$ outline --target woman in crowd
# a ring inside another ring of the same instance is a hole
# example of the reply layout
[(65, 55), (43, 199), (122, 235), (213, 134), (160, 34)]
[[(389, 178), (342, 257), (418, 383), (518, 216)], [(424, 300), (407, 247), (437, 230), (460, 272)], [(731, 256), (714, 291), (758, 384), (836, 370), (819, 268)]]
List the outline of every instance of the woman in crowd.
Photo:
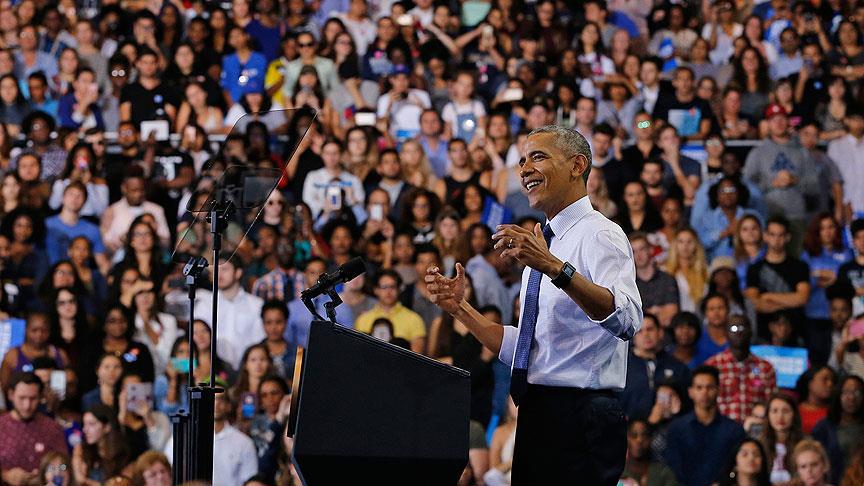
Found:
[(416, 187), (428, 190), (433, 190), (438, 179), (433, 172), (428, 159), (420, 143), (413, 139), (407, 141), (402, 144), (400, 152), (400, 160), (402, 167), (403, 177), (406, 182)]
[(654, 260), (657, 265), (662, 267), (666, 264), (669, 254), (670, 245), (674, 240), (676, 235), (685, 225), (683, 210), (683, 202), (679, 199), (670, 197), (664, 200), (660, 208), (659, 212), (662, 223), (662, 227), (656, 231), (648, 235), (648, 242), (655, 247)]
[[(4, 262), (3, 274), (4, 278), (17, 285), (21, 294), (22, 301), (29, 309), (41, 309), (41, 302), (34, 296), (36, 285), (40, 290), (39, 296), (47, 296), (45, 285), (50, 285), (48, 276), (53, 276), (58, 265), (49, 270), (48, 258), (42, 244), (45, 232), (44, 221), (37, 211), (22, 206), (14, 210), (0, 221), (0, 231), (10, 242), (9, 253)], [(70, 264), (64, 261), (64, 268)]]
[(768, 460), (764, 449), (759, 441), (748, 437), (739, 444), (725, 475), (721, 478), (720, 486), (769, 486)]
[(460, 227), (464, 231), (474, 224), (480, 223), (484, 211), (485, 203), (485, 199), (489, 196), (488, 192), (478, 185), (474, 184), (469, 184), (463, 189), (461, 194), (454, 201), (454, 205), (461, 214), (462, 218), (460, 222)]
[(680, 300), (679, 309), (694, 312), (697, 308), (697, 304), (705, 293), (707, 286), (707, 266), (704, 249), (699, 242), (696, 232), (690, 228), (685, 228), (678, 231), (670, 247), (669, 257), (666, 263), (665, 271), (677, 279)]
[(741, 108), (742, 114), (751, 118), (760, 118), (769, 101), (770, 81), (766, 60), (756, 47), (747, 47), (734, 62), (734, 72), (733, 76), (734, 82), (742, 91)]
[(54, 210), (59, 210), (62, 203), (64, 190), (73, 181), (78, 181), (86, 185), (87, 191), (87, 197), (79, 215), (97, 219), (105, 212), (109, 203), (109, 190), (105, 180), (98, 176), (97, 157), (91, 145), (79, 141), (69, 152), (65, 168), (53, 185), (49, 205)]
[(617, 205), (611, 200), (603, 169), (598, 167), (593, 167), (589, 175), (586, 185), (590, 201), (595, 209), (608, 218), (614, 218), (617, 214)]
[(266, 345), (259, 344), (248, 347), (243, 354), (240, 364), (240, 368), (237, 380), (230, 392), (235, 403), (239, 403), (237, 419), (248, 419), (252, 416), (247, 416), (243, 408), (246, 405), (245, 400), (250, 395), (254, 397), (254, 402), (257, 406), (257, 395), (258, 387), (263, 377), (273, 372), (273, 362)]
[[(426, 355), (437, 360), (450, 364), (457, 360), (464, 361), (465, 354), (474, 354), (479, 348), (479, 343), (462, 323), (449, 314), (445, 313), (434, 319), (430, 326), (428, 345)], [(473, 279), (466, 273), (465, 300), (476, 307), (476, 298), (473, 287)]]
[(134, 477), (135, 484), (139, 484), (143, 486), (170, 486), (172, 483), (172, 469), (169, 461), (165, 454), (155, 450), (150, 450), (140, 455), (134, 464)]
[(438, 250), (441, 256), (445, 276), (446, 275), (451, 275), (455, 268), (455, 262), (467, 262), (467, 241), (461, 232), (459, 224), (461, 218), (458, 213), (451, 207), (447, 206), (440, 211), (435, 222), (435, 236), (432, 243)]
[(88, 238), (84, 236), (79, 236), (72, 239), (68, 249), (69, 261), (74, 267), (83, 287), (92, 298), (101, 305), (105, 301), (108, 291), (108, 284), (106, 279), (98, 269), (92, 251), (92, 244)]
[(13, 373), (21, 371), (33, 371), (33, 360), (44, 356), (52, 359), (57, 363), (58, 368), (64, 368), (68, 362), (68, 358), (65, 352), (50, 342), (50, 333), (51, 327), (49, 315), (39, 312), (33, 312), (28, 315), (25, 326), (24, 342), (20, 345), (12, 348), (7, 351), (0, 366), (0, 382), (9, 383)]
[(819, 137), (826, 142), (840, 137), (846, 133), (843, 121), (852, 100), (852, 91), (845, 80), (841, 77), (831, 77), (826, 81), (827, 89), (827, 99), (817, 105), (816, 110), (815, 117), (821, 126), (822, 130)]
[(159, 239), (154, 226), (147, 220), (153, 216), (142, 214), (134, 219), (128, 230), (125, 241), (122, 261), (115, 266), (112, 273), (116, 279), (125, 268), (135, 268), (143, 278), (147, 278), (153, 282), (155, 287), (160, 287), (168, 269), (165, 260), (165, 255), (159, 243)]
[(185, 96), (185, 100), (181, 105), (177, 115), (176, 126), (176, 131), (181, 134), (185, 127), (192, 124), (202, 127), (206, 133), (217, 133), (219, 129), (223, 126), (223, 114), (222, 110), (208, 99), (208, 94), (204, 85), (196, 81), (187, 84), (184, 90)]
[(833, 480), (837, 483), (846, 466), (852, 460), (855, 450), (860, 448), (860, 438), (864, 436), (864, 380), (854, 375), (848, 375), (840, 381), (837, 393), (834, 395), (826, 418), (817, 423), (812, 432), (813, 438), (819, 441), (825, 448), (829, 456)]
[(105, 405), (117, 409), (119, 404), (117, 399), (121, 385), (120, 381), (123, 374), (123, 364), (122, 359), (113, 354), (103, 354), (99, 359), (96, 366), (97, 386), (83, 394), (81, 401), (82, 409), (85, 410), (97, 405)]
[[(170, 359), (163, 374), (156, 376), (153, 389), (155, 408), (165, 414), (169, 416), (182, 409), (188, 409), (188, 399), (187, 392), (189, 368), (188, 358), (189, 354), (189, 345), (188, 340), (184, 335), (175, 339), (171, 351)], [(193, 383), (205, 382), (209, 377), (209, 373), (205, 376), (200, 372), (201, 368), (196, 351), (193, 361), (194, 370)]]
[(346, 133), (346, 141), (345, 150), (343, 154), (343, 166), (352, 174), (362, 181), (377, 167), (378, 159), (378, 153), (377, 148), (372, 138), (365, 128), (356, 126), (349, 129)]
[(702, 323), (698, 316), (691, 312), (680, 312), (673, 317), (670, 324), (673, 344), (671, 350), (672, 356), (692, 370), (701, 363), (697, 358), (697, 353), (696, 344), (700, 340), (702, 332)]
[(511, 472), (515, 442), (516, 422), (518, 410), (512, 400), (508, 398), (507, 414), (493, 433), (489, 453), (489, 469), (484, 475), (483, 479), (485, 484), (489, 486), (506, 486), (511, 484)]
[(742, 89), (735, 85), (729, 85), (724, 89), (720, 106), (717, 116), (723, 138), (732, 140), (752, 137), (755, 133), (755, 129), (751, 120), (746, 115), (741, 112), (742, 106)]
[(0, 116), (8, 131), (11, 136), (18, 136), (21, 132), (21, 126), (24, 119), (30, 112), (31, 108), (25, 97), (21, 94), (17, 80), (12, 73), (0, 76)]
[(118, 396), (118, 421), (122, 428), (123, 434), (129, 444), (130, 460), (135, 460), (143, 453), (149, 449), (164, 450), (165, 446), (170, 438), (172, 433), (170, 421), (167, 415), (153, 409), (153, 403), (149, 400), (130, 400), (129, 395), (131, 386), (141, 385), (143, 383), (140, 376), (133, 374), (126, 374), (122, 379), (120, 385), (120, 392)]
[(22, 197), (22, 184), (20, 179), (15, 172), (7, 172), (2, 178), (2, 182), (0, 186), (0, 217), (4, 218), (18, 208), (21, 203)]
[(698, 234), (706, 252), (709, 261), (720, 256), (731, 256), (733, 252), (733, 242), (737, 224), (744, 213), (749, 201), (749, 190), (735, 177), (724, 177), (709, 189), (709, 203), (710, 211), (700, 214), (698, 218), (691, 219), (691, 223)]
[(652, 432), (648, 423), (641, 419), (631, 419), (628, 424), (627, 431), (627, 459), (622, 477), (623, 486), (637, 486), (642, 484), (663, 485), (672, 485), (677, 483), (674, 473), (669, 467), (652, 458), (651, 447)]
[(746, 282), (746, 275), (748, 266), (753, 263), (761, 259), (764, 255), (765, 249), (762, 234), (762, 224), (760, 220), (757, 216), (748, 214), (741, 217), (737, 222), (734, 240), (734, 248), (733, 253), (736, 263), (736, 271), (739, 280), (743, 286)]
[(76, 484), (72, 470), (70, 457), (67, 454), (54, 451), (49, 451), (43, 455), (39, 463), (39, 485), (64, 486), (76, 486)]
[(417, 189), (405, 195), (402, 208), (403, 212), (401, 219), (402, 230), (407, 232), (412, 235), (412, 238), (415, 243), (426, 243), (431, 242), (434, 238), (434, 222), (433, 215), (438, 214), (440, 203), (437, 197), (431, 192), (424, 189)]
[(109, 478), (121, 474), (130, 476), (132, 472), (129, 451), (117, 419), (116, 411), (108, 406), (98, 405), (85, 411), (83, 418), (83, 441), (73, 449), (72, 468), (77, 484), (84, 486), (96, 486), (101, 484)]
[(195, 353), (198, 359), (199, 365), (195, 370), (195, 377), (199, 382), (209, 380), (211, 367), (215, 367), (215, 372), (216, 378), (224, 383), (232, 383), (235, 375), (235, 373), (230, 364), (224, 361), (218, 354), (218, 349), (214, 354), (214, 359), (211, 363), (210, 355), (211, 343), (211, 336), (212, 332), (210, 326), (204, 321), (196, 319), (193, 325), (193, 341), (196, 348)]
[(155, 374), (159, 375), (165, 372), (170, 356), (171, 348), (179, 333), (175, 317), (162, 311), (160, 300), (153, 282), (145, 279), (140, 279), (132, 289), (131, 310), (135, 317), (135, 333), (133, 339), (146, 345), (152, 355), (155, 367)]
[(775, 394), (768, 400), (767, 422), (760, 440), (766, 451), (770, 472), (771, 484), (788, 482), (792, 478), (795, 468), (792, 458), (792, 454), (796, 445), (803, 437), (801, 425), (801, 419), (795, 402), (788, 395), (780, 394)]
[(69, 360), (68, 366), (73, 369), (78, 369), (81, 351), (86, 347), (92, 337), (92, 329), (83, 307), (79, 303), (73, 287), (61, 287), (55, 291), (54, 305), (51, 309), (50, 316), (51, 320), (50, 333), (50, 340), (53, 345), (65, 352)]
[(104, 323), (97, 338), (86, 351), (80, 355), (82, 373), (79, 379), (82, 389), (90, 389), (95, 387), (96, 381), (95, 371), (97, 358), (104, 354), (113, 354), (123, 361), (124, 372), (138, 374), (147, 382), (152, 382), (154, 378), (154, 369), (152, 357), (146, 345), (133, 340), (135, 330), (132, 313), (118, 302), (108, 306)]
[(624, 205), (620, 209), (618, 217), (618, 222), (627, 235), (634, 231), (640, 231), (652, 233), (658, 230), (662, 227), (662, 220), (654, 206), (649, 203), (646, 189), (643, 183), (636, 181), (627, 183), (624, 187), (623, 196)]
[(810, 435), (815, 425), (827, 416), (837, 377), (835, 372), (825, 365), (811, 367), (799, 377), (796, 387), (799, 401), (798, 409), (802, 424), (802, 430), (804, 434)]
[(792, 486), (829, 486), (828, 478), (829, 476), (830, 466), (826, 452), (819, 442), (809, 439), (804, 439), (795, 446), (792, 456), (793, 464), (795, 468), (795, 477), (789, 484)]

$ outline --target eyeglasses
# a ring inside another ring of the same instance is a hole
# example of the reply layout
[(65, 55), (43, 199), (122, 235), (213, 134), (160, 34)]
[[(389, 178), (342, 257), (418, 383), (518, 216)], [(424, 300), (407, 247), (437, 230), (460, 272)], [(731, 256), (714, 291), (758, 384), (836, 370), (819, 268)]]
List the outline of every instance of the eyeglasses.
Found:
[(314, 45), (314, 43), (298, 43), (298, 47), (303, 48), (313, 47)]
[(744, 326), (737, 324), (733, 324), (728, 327), (728, 331), (731, 333), (742, 333), (746, 331), (746, 329)]
[(125, 77), (127, 73), (124, 69), (116, 69), (111, 71), (111, 76), (114, 77)]
[(733, 194), (737, 192), (737, 189), (734, 187), (727, 187), (723, 188), (720, 188), (719, 191), (722, 194)]
[(65, 472), (68, 468), (69, 467), (65, 464), (51, 464), (46, 467), (46, 472), (50, 472), (54, 474)]
[(153, 233), (146, 231), (135, 231), (132, 233), (132, 237), (151, 237)]
[(389, 284), (391, 285), (379, 285), (378, 288), (382, 290), (395, 290), (399, 287), (398, 286), (394, 284)]

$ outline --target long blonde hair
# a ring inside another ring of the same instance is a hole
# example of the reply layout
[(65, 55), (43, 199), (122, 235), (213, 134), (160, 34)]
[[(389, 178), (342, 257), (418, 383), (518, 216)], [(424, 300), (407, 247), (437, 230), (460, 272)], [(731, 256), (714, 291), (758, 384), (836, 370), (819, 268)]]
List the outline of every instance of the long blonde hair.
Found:
[[(686, 227), (678, 230), (675, 234), (675, 241), (670, 243), (669, 255), (666, 264), (666, 270), (670, 275), (675, 276), (679, 271), (685, 278), (689, 287), (689, 294), (694, 303), (701, 301), (708, 279), (708, 268), (704, 249), (695, 231), (692, 228)], [(680, 261), (682, 256), (678, 255), (677, 240), (679, 235), (686, 232), (690, 234), (694, 240), (695, 248), (690, 267), (684, 267)]]
[(798, 476), (797, 469), (797, 457), (805, 452), (812, 452), (819, 456), (825, 468), (825, 476), (823, 480), (828, 478), (830, 475), (830, 462), (825, 449), (820, 442), (811, 439), (803, 439), (795, 446), (791, 455), (793, 460), (791, 464), (794, 469), (794, 479), (789, 484), (792, 486), (803, 486), (804, 484)]
[[(413, 139), (403, 142), (400, 152), (400, 159), (402, 166), (404, 178), (407, 182), (419, 187), (430, 190), (434, 190), (435, 184), (437, 179), (433, 173), (428, 157), (419, 142)], [(404, 150), (409, 144), (419, 152), (420, 156), (418, 164), (414, 167), (410, 167), (401, 156)]]
[(740, 237), (741, 229), (745, 221), (750, 220), (754, 221), (760, 229), (760, 240), (761, 240), (763, 231), (762, 230), (762, 225), (758, 217), (752, 214), (745, 214), (738, 221), (735, 229), (734, 244), (734, 257), (737, 262), (747, 260), (750, 258)]

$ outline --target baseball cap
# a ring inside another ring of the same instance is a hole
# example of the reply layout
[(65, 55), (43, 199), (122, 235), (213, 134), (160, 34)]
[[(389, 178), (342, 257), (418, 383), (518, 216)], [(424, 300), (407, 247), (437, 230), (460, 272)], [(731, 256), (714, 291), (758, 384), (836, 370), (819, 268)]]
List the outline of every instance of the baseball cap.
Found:
[(764, 118), (767, 120), (779, 115), (787, 116), (788, 114), (784, 107), (776, 103), (772, 103), (767, 106), (764, 113)]
[(408, 66), (404, 64), (397, 64), (392, 67), (390, 72), (390, 76), (395, 76), (401, 74), (410, 75), (410, 70)]

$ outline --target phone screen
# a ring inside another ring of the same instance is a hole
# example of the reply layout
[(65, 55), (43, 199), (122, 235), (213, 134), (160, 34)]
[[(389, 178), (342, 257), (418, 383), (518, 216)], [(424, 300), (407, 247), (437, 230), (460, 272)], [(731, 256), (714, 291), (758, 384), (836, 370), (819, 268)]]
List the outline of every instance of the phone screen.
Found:
[(849, 336), (852, 338), (856, 338), (864, 336), (864, 319), (859, 319), (850, 321), (849, 328)]

